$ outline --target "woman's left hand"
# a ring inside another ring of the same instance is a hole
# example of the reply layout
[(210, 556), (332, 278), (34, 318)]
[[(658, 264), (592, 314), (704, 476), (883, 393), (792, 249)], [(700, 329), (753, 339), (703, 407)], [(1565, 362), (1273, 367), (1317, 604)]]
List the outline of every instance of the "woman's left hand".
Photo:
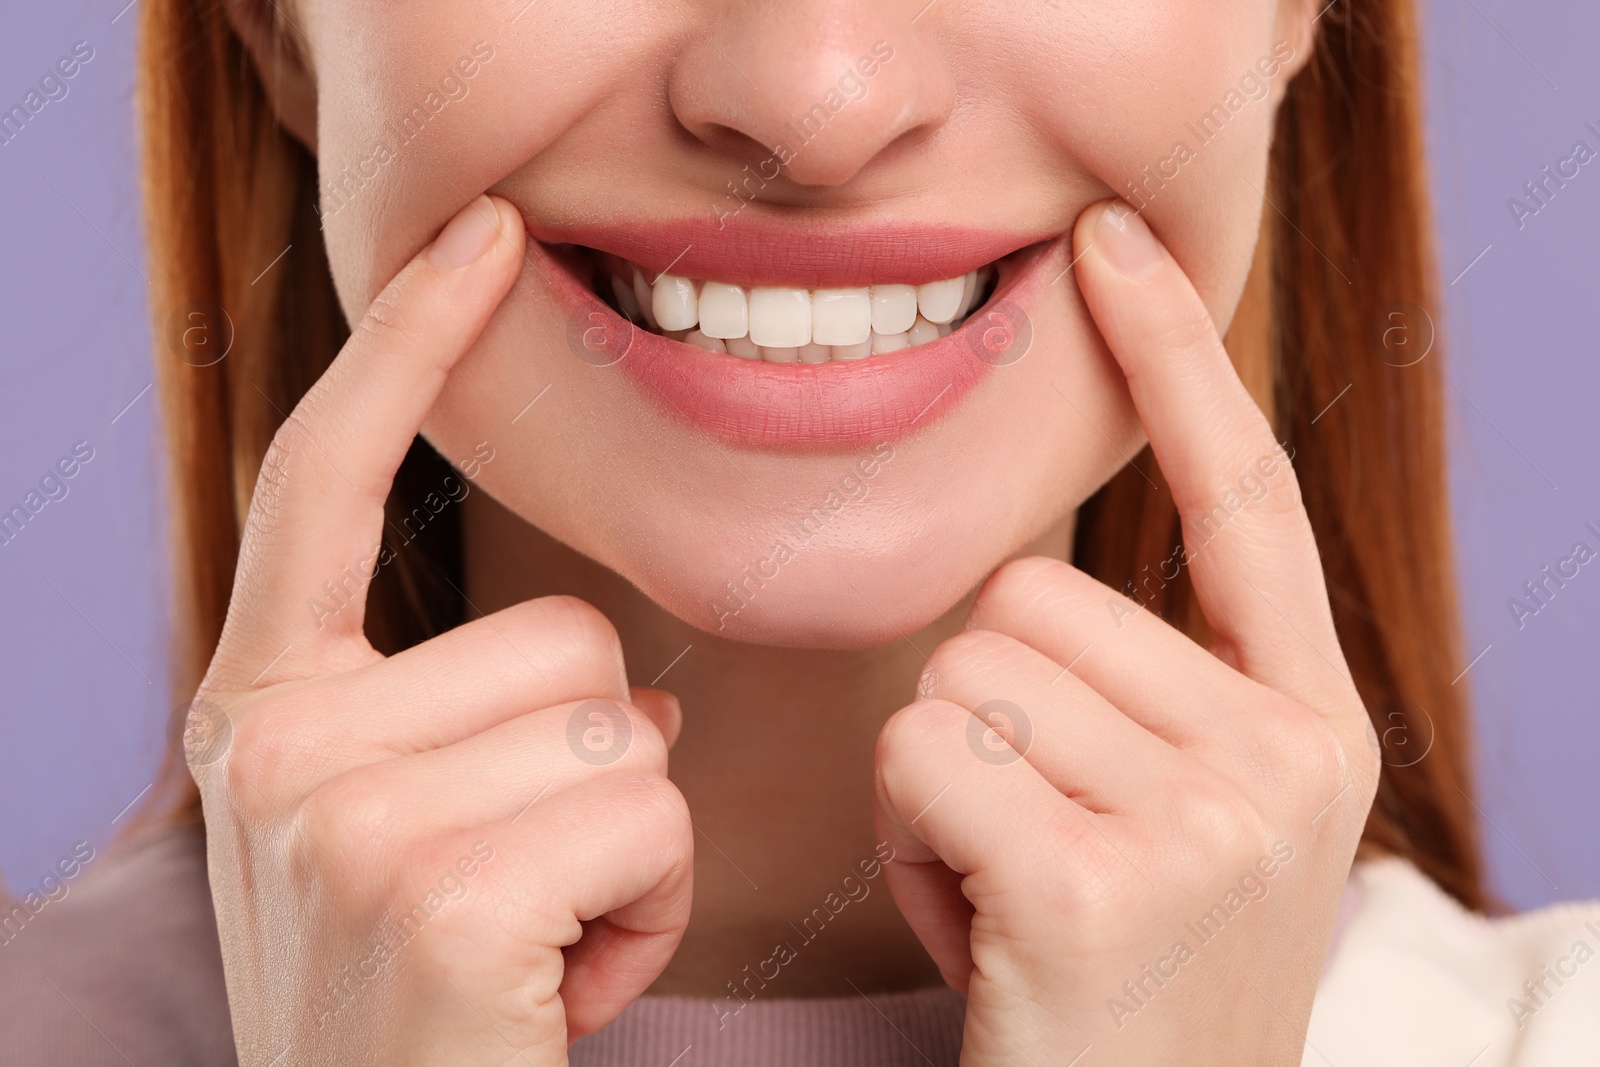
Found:
[(1074, 232), (1080, 288), (1118, 363), (1182, 515), (1185, 549), (1147, 573), (1187, 566), (1216, 643), (1203, 649), (1137, 603), (1063, 562), (1029, 558), (1002, 566), (983, 587), (964, 632), (937, 647), (924, 673), (919, 700), (891, 718), (878, 741), (877, 820), (898, 856), (887, 872), (893, 896), (950, 984), (969, 996), (961, 1064), (1299, 1064), (1323, 955), (1379, 775), (1376, 739), (1339, 647), (1313, 534), (1289, 461), (1236, 374), (1197, 291), (1140, 218), (1114, 201), (1085, 210)]

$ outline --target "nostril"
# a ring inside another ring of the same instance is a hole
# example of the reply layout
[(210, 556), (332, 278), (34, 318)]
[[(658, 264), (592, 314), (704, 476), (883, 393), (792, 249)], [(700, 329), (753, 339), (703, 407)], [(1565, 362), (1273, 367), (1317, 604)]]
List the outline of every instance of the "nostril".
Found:
[(738, 166), (749, 166), (754, 167), (767, 160), (775, 159), (781, 163), (782, 158), (778, 151), (781, 146), (767, 146), (748, 134), (734, 127), (718, 122), (697, 123), (695, 128), (689, 128), (688, 132), (697, 140), (718, 154), (726, 157)]

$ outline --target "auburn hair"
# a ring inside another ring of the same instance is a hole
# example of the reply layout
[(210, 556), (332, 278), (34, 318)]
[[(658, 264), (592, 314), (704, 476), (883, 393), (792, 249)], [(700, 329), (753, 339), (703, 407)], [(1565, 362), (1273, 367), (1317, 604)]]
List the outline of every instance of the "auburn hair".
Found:
[[(1323, 13), (1309, 63), (1289, 85), (1278, 113), (1257, 254), (1226, 344), (1245, 382), (1292, 453), (1321, 553), (1341, 645), (1387, 757), (1359, 854), (1406, 857), (1469, 909), (1488, 908), (1474, 818), (1466, 693), (1454, 684), (1462, 661), (1446, 488), (1443, 385), (1438, 344), (1427, 358), (1399, 367), (1383, 333), (1403, 308), (1412, 329), (1430, 333), (1439, 316), (1420, 120), (1416, 13), (1410, 0), (1346, 0)], [(175, 733), (215, 648), (228, 605), (242, 529), (259, 468), (276, 428), (338, 352), (349, 331), (335, 296), (317, 215), (317, 163), (310, 152), (280, 127), (256, 69), (219, 0), (146, 0), (141, 6), (138, 88), (157, 371), (169, 461), (178, 624), (172, 668)], [(1182, 539), (1173, 499), (1146, 450), (1081, 508), (1073, 562), (1115, 589), (1137, 582), (1141, 600), (1202, 641), (1206, 628), (1186, 573), (1158, 584), (1142, 580)], [(376, 648), (390, 654), (461, 622), (459, 529), (451, 513), (381, 571), (369, 587), (368, 636)], [(198, 820), (198, 795), (181, 758), (173, 755), (142, 821)], [(388, 507), (406, 515), (446, 462), (418, 438), (401, 468)], [(226, 357), (204, 367), (192, 356), (197, 329)]]

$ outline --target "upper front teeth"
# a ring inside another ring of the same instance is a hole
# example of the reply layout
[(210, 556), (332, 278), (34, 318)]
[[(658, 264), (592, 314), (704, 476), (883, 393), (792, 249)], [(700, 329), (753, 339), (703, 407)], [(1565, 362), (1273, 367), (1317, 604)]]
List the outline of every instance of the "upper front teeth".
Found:
[(749, 311), (745, 293), (740, 287), (717, 282), (706, 282), (699, 296), (698, 309), (700, 328), (709, 337), (724, 339), (744, 337), (749, 333)]
[(698, 322), (697, 295), (691, 279), (663, 274), (654, 285), (652, 305), (659, 327), (664, 330), (686, 330), (694, 327)]
[(931, 282), (918, 286), (918, 307), (922, 316), (930, 322), (940, 324), (950, 322), (961, 310), (963, 293), (967, 286), (966, 279), (962, 278)]
[(812, 342), (825, 345), (854, 345), (869, 339), (871, 332), (871, 303), (870, 290), (866, 288), (846, 289), (819, 289), (810, 294), (812, 314)]
[(637, 268), (631, 283), (613, 276), (611, 285), (625, 314), (644, 318), (650, 326), (700, 346), (741, 356), (780, 362), (824, 362), (830, 359), (856, 359), (926, 343), (950, 331), (951, 323), (969, 313), (992, 268), (987, 267), (956, 278), (916, 285), (898, 284), (812, 290), (775, 286), (747, 287), (664, 274), (650, 286)]
[(871, 287), (870, 293), (872, 329), (879, 334), (892, 334), (906, 332), (914, 324), (918, 314), (918, 292), (915, 286), (901, 284)]
[(748, 296), (749, 318), (749, 335), (752, 342), (763, 347), (795, 348), (811, 342), (813, 327), (813, 302), (809, 291), (796, 288), (757, 287), (751, 290)]

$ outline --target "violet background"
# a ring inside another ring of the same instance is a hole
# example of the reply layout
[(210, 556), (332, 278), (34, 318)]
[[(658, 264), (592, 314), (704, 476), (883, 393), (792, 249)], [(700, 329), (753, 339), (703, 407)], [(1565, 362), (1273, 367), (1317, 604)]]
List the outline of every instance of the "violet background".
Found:
[[(1478, 715), (1481, 818), (1495, 886), (1519, 907), (1600, 894), (1600, 714), (1600, 566), (1587, 567), (1519, 631), (1506, 602), (1581, 538), (1600, 548), (1585, 522), (1600, 524), (1597, 311), (1600, 306), (1600, 162), (1590, 164), (1519, 230), (1505, 202), (1582, 138), (1600, 150), (1600, 71), (1600, 8), (1577, 0), (1431, 0), (1425, 11), (1429, 125), (1442, 269), (1447, 288), (1454, 497), (1469, 656), (1484, 653), (1458, 684), (1472, 686)], [(0, 156), (0, 508), (10, 508), (78, 439), (90, 442), (95, 457), (0, 555), (0, 871), (13, 892), (31, 887), (82, 838), (100, 848), (117, 832), (122, 812), (147, 788), (165, 743), (168, 566), (138, 201), (131, 86), (136, 6), (118, 0), (12, 4), (0, 40), (0, 103), (9, 108), (80, 39), (92, 44), (96, 56)]]

